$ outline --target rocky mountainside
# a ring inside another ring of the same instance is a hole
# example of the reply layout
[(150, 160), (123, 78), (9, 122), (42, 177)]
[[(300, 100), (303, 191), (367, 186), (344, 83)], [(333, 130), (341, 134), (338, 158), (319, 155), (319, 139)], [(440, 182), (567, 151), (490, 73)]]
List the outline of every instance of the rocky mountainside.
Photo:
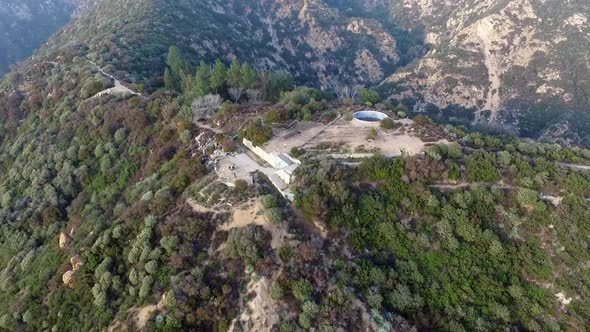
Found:
[[(405, 28), (423, 31), (431, 49), (423, 58), (397, 72), (385, 81), (396, 84), (394, 95), (415, 96), (442, 109), (458, 106), (478, 111), (481, 119), (489, 117), (494, 120), (502, 120), (506, 123), (518, 124), (519, 112), (529, 116), (521, 125), (525, 130), (530, 129), (542, 130), (557, 117), (563, 121), (570, 120), (567, 110), (587, 112), (590, 106), (590, 26), (589, 21), (590, 3), (586, 1), (524, 0), (509, 1), (501, 0), (471, 1), (425, 0), (391, 1), (390, 7), (393, 15)], [(546, 114), (535, 122), (530, 116), (541, 116), (538, 109), (531, 111), (531, 105), (540, 105), (549, 110), (561, 109), (553, 114)], [(580, 115), (586, 122), (584, 129), (588, 129), (588, 117), (577, 113), (572, 122), (580, 121)]]
[[(551, 140), (577, 135), (572, 126), (583, 126), (584, 64), (577, 58), (567, 63), (541, 42), (548, 39), (533, 33), (535, 57), (544, 49), (553, 63), (533, 60), (520, 67), (496, 56), (479, 65), (483, 45), (497, 51), (497, 44), (476, 40), (470, 27), (490, 15), (507, 16), (522, 28), (538, 28), (525, 5), (518, 16), (504, 14), (518, 2), (493, 7), (492, 2), (352, 0), (99, 0), (91, 10), (80, 9), (74, 20), (0, 81), (0, 304), (0, 331), (361, 331), (585, 331), (590, 325), (590, 243), (590, 150), (478, 132), (469, 127), (438, 124), (429, 117), (408, 113), (400, 101), (436, 115), (441, 106), (445, 115), (470, 117), (490, 105), (489, 119), (507, 119), (505, 109), (540, 113), (537, 117), (514, 116), (511, 121), (531, 132), (540, 127)], [(565, 90), (552, 99), (526, 95), (505, 99), (509, 71), (515, 96), (528, 86), (536, 96), (535, 63), (540, 71), (558, 60), (566, 66), (546, 82)], [(440, 92), (450, 75), (467, 90), (482, 89), (481, 104)], [(488, 100), (486, 93), (501, 72), (499, 97)], [(467, 28), (465, 37), (445, 35), (446, 26)], [(347, 95), (335, 96), (331, 88), (350, 87)], [(526, 52), (505, 50), (514, 59), (526, 58)], [(423, 67), (445, 52), (434, 68)], [(252, 153), (282, 168), (262, 164)], [(368, 86), (353, 97), (356, 85)], [(568, 81), (564, 73), (572, 73), (578, 80)], [(454, 74), (452, 68), (474, 67)], [(494, 77), (487, 72), (494, 63)]]
[(376, 85), (394, 72), (400, 61), (400, 51), (391, 27), (374, 18), (349, 16), (339, 11), (337, 7), (321, 0), (293, 0), (283, 1), (265, 0), (229, 1), (225, 2), (198, 0), (169, 2), (161, 0), (123, 1), (103, 0), (97, 7), (81, 16), (54, 38), (50, 50), (63, 49), (64, 45), (87, 48), (88, 56), (129, 76), (130, 81), (149, 81), (162, 72), (164, 58), (170, 45), (178, 45), (192, 62), (220, 58), (227, 62), (236, 59), (247, 62), (259, 69), (275, 70), (282, 69), (290, 71), (298, 82), (326, 87), (341, 83), (367, 85)]
[(57, 30), (70, 21), (71, 15), (77, 10), (81, 10), (88, 7), (93, 1), (87, 0), (51, 0), (47, 1), (35, 0), (0, 0), (0, 50), (0, 76), (4, 75), (8, 70), (10, 66), (32, 55), (33, 51), (47, 41), (48, 38)]
[[(235, 59), (245, 62), (260, 70), (288, 70), (298, 83), (330, 89), (346, 86), (379, 86), (383, 96), (403, 101), (417, 111), (428, 111), (431, 116), (497, 124), (525, 135), (568, 143), (588, 143), (590, 139), (589, 93), (590, 89), (590, 56), (587, 50), (590, 43), (589, 4), (583, 1), (572, 1), (562, 4), (556, 0), (488, 0), (484, 1), (414, 0), (395, 1), (387, 0), (354, 1), (350, 0), (255, 0), (218, 2), (210, 0), (165, 1), (161, 0), (124, 1), (100, 0), (92, 10), (82, 10), (75, 20), (51, 39), (38, 55), (51, 62), (61, 55), (85, 56), (130, 83), (142, 83), (148, 88), (161, 87), (165, 56), (170, 45), (179, 45), (192, 64), (219, 58), (228, 63)], [(72, 9), (80, 1), (60, 7)]]

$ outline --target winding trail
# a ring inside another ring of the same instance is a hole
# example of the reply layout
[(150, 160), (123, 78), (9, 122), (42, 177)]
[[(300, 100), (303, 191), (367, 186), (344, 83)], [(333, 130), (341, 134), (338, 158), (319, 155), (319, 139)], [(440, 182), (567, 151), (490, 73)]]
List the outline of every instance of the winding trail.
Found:
[(567, 163), (560, 162), (559, 165), (563, 167), (571, 169), (576, 170), (590, 171), (590, 166), (584, 165), (575, 164)]
[[(483, 186), (495, 189), (514, 190), (532, 190), (526, 188), (508, 185), (501, 183), (484, 183), (479, 182), (475, 183), (462, 183), (454, 185), (450, 184), (440, 184), (436, 183), (428, 186), (430, 188), (437, 189), (443, 192), (448, 192), (460, 189), (468, 188), (474, 186)], [(538, 197), (542, 200), (548, 201), (556, 207), (560, 205), (564, 197), (559, 196), (555, 196), (542, 193), (537, 191)], [(590, 201), (588, 197), (587, 201)]]
[(491, 188), (500, 189), (514, 190), (521, 189), (525, 188), (516, 187), (508, 185), (501, 183), (488, 183), (480, 182), (468, 183), (464, 182), (462, 183), (456, 184), (436, 183), (428, 186), (431, 188), (436, 189), (443, 191), (451, 191), (459, 189), (467, 188), (475, 186), (483, 186)]
[(104, 70), (91, 60), (87, 59), (87, 61), (93, 65), (101, 74), (110, 79), (114, 81), (114, 87), (106, 89), (89, 98), (92, 99), (97, 98), (103, 95), (120, 94), (124, 95), (128, 94), (133, 95), (142, 96), (141, 94), (128, 88), (122, 84), (120, 80), (109, 74), (104, 71)]

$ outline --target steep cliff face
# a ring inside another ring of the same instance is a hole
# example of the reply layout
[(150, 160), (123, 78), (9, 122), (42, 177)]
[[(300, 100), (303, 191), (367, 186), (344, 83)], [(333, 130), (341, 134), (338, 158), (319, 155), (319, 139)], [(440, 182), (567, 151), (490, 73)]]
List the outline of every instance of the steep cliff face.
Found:
[(590, 88), (590, 56), (587, 50), (590, 45), (590, 27), (587, 16), (590, 11), (590, 4), (584, 1), (522, 0), (511, 1), (499, 0), (471, 1), (425, 0), (406, 0), (391, 3), (392, 13), (406, 28), (423, 30), (432, 48), (425, 57), (391, 76), (386, 81), (402, 85), (406, 89), (400, 94), (417, 96), (442, 108), (454, 105), (459, 105), (479, 111), (490, 111), (494, 120), (502, 110), (514, 110), (524, 103), (533, 104), (549, 102), (560, 102), (566, 107), (582, 110), (589, 107), (588, 92)]
[(46, 1), (36, 0), (0, 0), (0, 77), (8, 71), (9, 66), (30, 56), (34, 50), (40, 46), (58, 29), (68, 22), (73, 12), (79, 8), (86, 8), (93, 2), (90, 0), (50, 0)]

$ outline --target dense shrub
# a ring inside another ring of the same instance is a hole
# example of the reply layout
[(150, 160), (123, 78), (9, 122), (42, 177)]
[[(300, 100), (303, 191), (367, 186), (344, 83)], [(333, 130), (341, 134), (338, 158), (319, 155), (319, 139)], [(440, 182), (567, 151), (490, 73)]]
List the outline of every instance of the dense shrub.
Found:
[(390, 130), (398, 128), (399, 126), (394, 120), (388, 117), (380, 121), (380, 127), (384, 129)]
[(256, 146), (262, 145), (271, 139), (273, 134), (271, 127), (264, 124), (259, 120), (252, 123), (249, 127), (245, 129), (243, 134), (245, 138), (249, 140)]

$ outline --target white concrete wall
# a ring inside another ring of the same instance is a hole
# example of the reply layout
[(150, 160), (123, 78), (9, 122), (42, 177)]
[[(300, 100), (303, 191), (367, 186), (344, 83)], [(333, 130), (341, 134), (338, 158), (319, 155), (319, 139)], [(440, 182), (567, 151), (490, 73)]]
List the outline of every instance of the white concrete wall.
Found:
[(280, 170), (275, 173), (287, 184), (290, 184), (291, 182), (291, 175), (284, 170)]
[(259, 147), (254, 146), (252, 142), (244, 138), (242, 143), (249, 149), (269, 164), (274, 168), (279, 169), (289, 166), (285, 161), (273, 154), (267, 152), (263, 149)]
[(244, 138), (243, 141), (244, 146), (245, 146), (270, 165), (277, 170), (274, 174), (268, 175), (270, 181), (279, 191), (284, 197), (290, 201), (294, 201), (294, 194), (287, 189), (293, 178), (293, 172), (302, 162), (293, 158), (286, 154), (278, 154), (270, 153), (259, 147), (254, 146), (252, 142)]

